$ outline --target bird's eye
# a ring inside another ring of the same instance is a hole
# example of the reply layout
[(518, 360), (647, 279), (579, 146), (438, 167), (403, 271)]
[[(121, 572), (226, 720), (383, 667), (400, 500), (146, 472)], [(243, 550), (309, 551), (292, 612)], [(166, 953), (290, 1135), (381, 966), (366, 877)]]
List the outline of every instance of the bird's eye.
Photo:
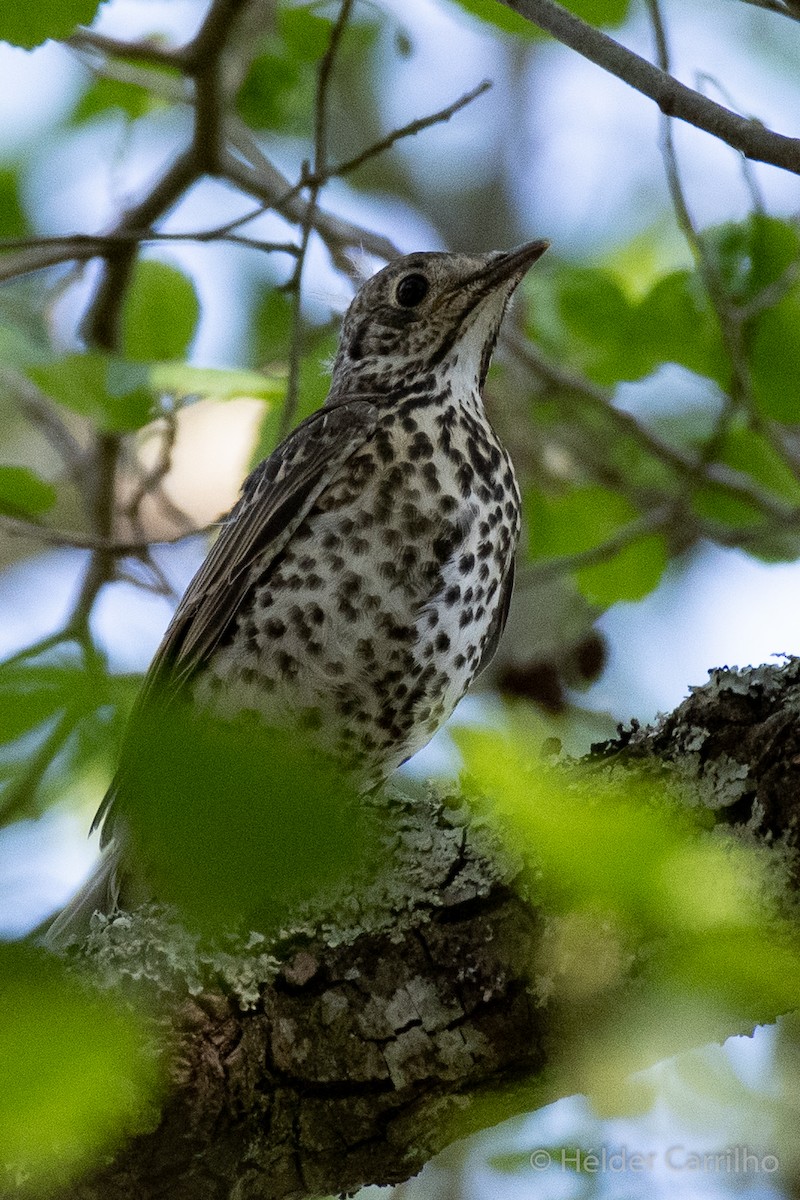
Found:
[(423, 274), (413, 273), (402, 278), (398, 284), (395, 295), (398, 304), (404, 307), (409, 308), (416, 306), (424, 299), (429, 290), (429, 282)]

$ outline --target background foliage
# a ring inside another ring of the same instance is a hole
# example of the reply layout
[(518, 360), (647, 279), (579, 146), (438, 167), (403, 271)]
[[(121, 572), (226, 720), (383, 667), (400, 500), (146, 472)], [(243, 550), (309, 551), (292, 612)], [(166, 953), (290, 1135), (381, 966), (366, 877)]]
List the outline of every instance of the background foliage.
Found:
[[(514, 456), (523, 489), (526, 526), (510, 633), (486, 686), (537, 706), (536, 738), (555, 732), (571, 745), (610, 725), (575, 691), (603, 674), (606, 660), (604, 613), (645, 599), (712, 544), (768, 564), (800, 557), (800, 447), (797, 388), (800, 373), (800, 235), (795, 217), (799, 144), (768, 129), (773, 118), (788, 126), (797, 106), (766, 103), (800, 46), (795, 4), (778, 0), (725, 4), (725, 32), (755, 70), (765, 124), (739, 118), (738, 79), (708, 77), (725, 63), (700, 62), (692, 122), (716, 133), (683, 140), (649, 108), (635, 150), (649, 165), (646, 196), (625, 195), (610, 219), (597, 175), (588, 171), (590, 107), (580, 98), (578, 150), (561, 153), (560, 196), (587, 188), (582, 229), (561, 225), (536, 165), (567, 140), (568, 108), (548, 127), (547, 91), (560, 98), (553, 47), (531, 17), (606, 67), (594, 26), (612, 30), (669, 71), (669, 41), (657, 0), (573, 0), (564, 11), (546, 1), (424, 0), (408, 12), (386, 6), (231, 0), (163, 4), (74, 2), (0, 7), (0, 37), (18, 48), (39, 46), (60, 81), (57, 99), (37, 117), (36, 137), (8, 138), (0, 171), (0, 406), (0, 524), (9, 634), (0, 675), (0, 817), (8, 832), (76, 800), (88, 816), (107, 784), (153, 635), (137, 633), (133, 588), (157, 598), (147, 617), (155, 631), (203, 550), (207, 528), (231, 502), (246, 468), (325, 398), (325, 371), (353, 276), (413, 248), (491, 249), (543, 234), (555, 240), (509, 317), (487, 392), (493, 419)], [(30, 1055), (17, 1069), (29, 1092), (2, 1099), (0, 1134), (13, 1169), (42, 1176), (75, 1168), (135, 1122), (158, 1083), (134, 1021), (98, 1007), (34, 952), (8, 947), (2, 971), (17, 995), (16, 1019), (1, 1036)], [(761, 916), (738, 914), (739, 941), (711, 979), (718, 982), (769, 936)], [(619, 862), (613, 889), (623, 914), (654, 899)], [(247, 831), (246, 787), (231, 786), (226, 822)], [(763, 979), (792, 983), (792, 955), (763, 963)], [(628, 55), (617, 72), (647, 95), (650, 75)], [(9, 60), (23, 89), (41, 58), (18, 51)], [(604, 834), (645, 848), (651, 835), (612, 826)], [(755, 1019), (771, 1019), (783, 1003), (767, 987)], [(464, 37), (464, 62), (452, 62), (442, 30)], [(311, 885), (324, 865), (311, 840), (305, 869)], [(96, 1073), (111, 1089), (75, 1089), (69, 1081)], [(724, 890), (728, 866), (708, 861), (704, 873)], [(64, 1126), (49, 1128), (47, 1096), (57, 1096)], [(688, 114), (686, 96), (669, 86), (671, 111)], [(224, 892), (224, 871), (205, 898), (209, 911)], [(573, 843), (568, 816), (551, 852)], [(612, 135), (601, 148), (612, 165), (620, 150)], [(697, 961), (709, 968), (708, 947), (697, 934)], [(47, 595), (68, 592), (55, 618)], [(635, 91), (619, 92), (623, 106), (643, 103)], [(578, 877), (569, 903), (587, 903)], [(551, 847), (542, 828), (524, 833)], [(493, 784), (511, 804), (514, 787)], [(795, 190), (775, 184), (779, 169)]]

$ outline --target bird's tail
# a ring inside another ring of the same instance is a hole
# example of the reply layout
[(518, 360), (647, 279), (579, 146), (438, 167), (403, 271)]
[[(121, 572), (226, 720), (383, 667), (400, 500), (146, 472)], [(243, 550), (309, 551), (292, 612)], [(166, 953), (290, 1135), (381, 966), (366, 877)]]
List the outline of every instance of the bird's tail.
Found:
[(92, 915), (96, 912), (110, 914), (119, 906), (121, 854), (118, 846), (113, 839), (105, 848), (95, 869), (83, 885), (51, 923), (41, 938), (43, 944), (52, 950), (62, 950), (72, 943), (84, 939), (88, 934)]

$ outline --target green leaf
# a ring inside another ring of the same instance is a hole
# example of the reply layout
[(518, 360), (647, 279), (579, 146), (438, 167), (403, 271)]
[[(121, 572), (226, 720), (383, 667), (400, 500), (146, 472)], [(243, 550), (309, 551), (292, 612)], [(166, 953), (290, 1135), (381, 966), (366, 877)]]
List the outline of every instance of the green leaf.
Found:
[(153, 408), (153, 398), (147, 387), (147, 371), (137, 364), (120, 362), (97, 352), (75, 354), (48, 364), (29, 368), (28, 373), (32, 380), (49, 396), (58, 403), (90, 419), (98, 429), (108, 432), (129, 432), (140, 428), (150, 420)]
[[(729, 493), (717, 484), (709, 483), (695, 490), (692, 500), (694, 509), (703, 517), (737, 529), (754, 530), (762, 526), (759, 536), (748, 533), (746, 544), (748, 553), (765, 561), (793, 561), (800, 553), (800, 540), (793, 526), (782, 527), (766, 519), (757, 505)], [(750, 477), (776, 500), (783, 500), (795, 505), (800, 504), (800, 483), (765, 437), (741, 422), (732, 426), (727, 432), (718, 453), (719, 461)]]
[(179, 397), (202, 396), (224, 400), (244, 396), (273, 400), (282, 397), (285, 392), (285, 378), (242, 369), (224, 369), (198, 368), (179, 363), (155, 363), (147, 370), (151, 388), (157, 392), (166, 392)]
[[(456, 0), (459, 7), (487, 24), (508, 33), (531, 40), (540, 38), (545, 35), (541, 28), (509, 7), (494, 0)], [(628, 14), (629, 0), (567, 0), (565, 7), (592, 24), (614, 27), (622, 23)]]
[(95, 78), (80, 98), (71, 118), (75, 124), (81, 124), (109, 111), (114, 110), (121, 111), (129, 120), (137, 119), (163, 106), (163, 102), (145, 87), (124, 81), (99, 76)]
[[(637, 511), (623, 495), (598, 486), (575, 488), (559, 496), (547, 496), (540, 492), (528, 492), (525, 498), (525, 508), (530, 534), (529, 550), (534, 559), (553, 558), (580, 553), (602, 545), (637, 517)], [(590, 602), (604, 607), (621, 600), (639, 600), (657, 585), (668, 562), (663, 538), (654, 534), (644, 534), (611, 555), (606, 561), (577, 569), (575, 575), (580, 590)]]
[(696, 373), (714, 379), (727, 388), (731, 369), (724, 347), (718, 322), (700, 280), (694, 272), (677, 271), (659, 280), (641, 302), (638, 309), (632, 335), (636, 338), (647, 374), (665, 361), (679, 364)]
[(333, 23), (330, 18), (318, 15), (316, 4), (291, 6), (283, 5), (278, 9), (277, 20), (278, 33), (283, 42), (288, 56), (298, 62), (314, 63), (322, 57), (328, 48)]
[(734, 302), (744, 304), (751, 302), (767, 287), (776, 282), (800, 256), (800, 235), (793, 224), (762, 214), (753, 214), (742, 222), (725, 224), (705, 231), (702, 236), (705, 249), (710, 255), (727, 293)]
[(308, 134), (308, 115), (312, 108), (316, 86), (316, 76), (313, 66), (324, 54), (329, 43), (332, 23), (328, 18), (320, 17), (312, 6), (284, 7), (278, 8), (276, 33), (264, 39), (262, 52), (253, 60), (236, 100), (238, 114), (253, 128), (279, 129), (284, 133)]
[[(793, 932), (770, 907), (768, 897), (773, 894), (762, 857), (744, 844), (706, 834), (700, 824), (712, 815), (677, 807), (668, 800), (658, 776), (639, 772), (609, 782), (592, 769), (547, 771), (528, 738), (464, 727), (453, 732), (465, 763), (469, 790), (490, 798), (490, 813), (511, 832), (515, 850), (531, 856), (536, 864), (527, 882), (547, 912), (568, 918), (561, 926), (561, 935), (572, 939), (572, 953), (561, 961), (561, 971), (571, 975), (572, 998), (579, 1010), (583, 996), (591, 999), (593, 1009), (605, 990), (608, 998), (607, 1031), (614, 1039), (642, 1036), (635, 1019), (619, 1020), (620, 982), (638, 944), (644, 943), (646, 956), (636, 993), (645, 986), (656, 1034), (665, 1016), (667, 997), (693, 1006), (698, 1025), (722, 1006), (738, 1019), (757, 1023), (797, 1007), (800, 996), (800, 957)], [(604, 936), (613, 954), (604, 962), (601, 947)], [(598, 1053), (596, 1037), (589, 1036), (590, 1054)]]
[(290, 298), (282, 291), (272, 287), (265, 295), (256, 308), (254, 319), (255, 343), (255, 358), (258, 363), (273, 364), (284, 363), (289, 359), (293, 325), (293, 308)]
[(630, 7), (630, 0), (566, 0), (565, 7), (584, 20), (594, 25), (609, 27), (616, 27), (623, 23), (628, 15)]
[(42, 480), (26, 467), (0, 465), (0, 511), (12, 515), (39, 515), (53, 507), (56, 500), (56, 493), (52, 485)]
[(639, 379), (653, 369), (652, 357), (645, 353), (639, 335), (637, 306), (627, 295), (614, 274), (601, 268), (578, 268), (556, 263), (542, 272), (527, 288), (530, 297), (529, 322), (533, 336), (544, 344), (557, 360), (570, 363), (595, 381), (605, 386), (624, 380)]
[(10, 168), (0, 168), (0, 238), (10, 238), (21, 237), (28, 233), (29, 229), (19, 192), (19, 176), (17, 171)]
[[(323, 331), (311, 339), (312, 347), (301, 360), (297, 410), (291, 424), (295, 425), (323, 404), (330, 388), (330, 375), (325, 365), (335, 352), (337, 344), (337, 335)], [(282, 419), (282, 406), (275, 405), (269, 409), (264, 418), (252, 459), (254, 463), (267, 456), (277, 446)]]
[(122, 315), (122, 343), (125, 357), (134, 361), (155, 361), (184, 358), (194, 336), (199, 316), (199, 305), (194, 286), (190, 279), (175, 267), (152, 260), (138, 260), (127, 294)]
[[(252, 928), (272, 928), (284, 918), (288, 908), (372, 865), (377, 853), (368, 811), (336, 766), (307, 741), (301, 730), (281, 731), (265, 728), (254, 711), (250, 721), (223, 722), (203, 713), (171, 703), (168, 711), (156, 703), (137, 723), (126, 752), (123, 788), (117, 802), (131, 836), (137, 860), (146, 865), (147, 876), (160, 899), (178, 905), (192, 925), (215, 933), (247, 920)], [(305, 715), (309, 729), (319, 714), (310, 709)]]
[(78, 721), (109, 701), (113, 693), (108, 676), (98, 671), (89, 671), (69, 666), (18, 663), (0, 667), (0, 700), (3, 704), (0, 719), (0, 742), (8, 743), (32, 731), (44, 722), (69, 709)]
[(303, 46), (291, 48), (282, 36), (272, 35), (264, 40), (262, 53), (254, 59), (236, 98), (237, 112), (251, 128), (279, 130), (284, 134), (307, 136), (309, 131), (309, 114), (313, 108), (316, 86), (316, 73)]
[(0, 1012), (0, 1053), (4, 1082), (0, 1094), (0, 1161), (5, 1167), (7, 1186), (17, 1174), (33, 1183), (64, 1186), (74, 1174), (98, 1162), (129, 1134), (145, 1127), (144, 1112), (159, 1090), (159, 1069), (145, 1043), (142, 1023), (121, 1004), (117, 995), (92, 993), (67, 974), (58, 960), (25, 946), (0, 947), (3, 1002)]
[(37, 0), (36, 4), (18, 3), (13, 0), (7, 0), (0, 8), (0, 40), (30, 49), (49, 39), (60, 39), (68, 37), (79, 24), (87, 25), (92, 24), (101, 0)]
[(745, 499), (731, 494), (724, 488), (713, 483), (708, 483), (696, 488), (692, 495), (692, 506), (699, 515), (705, 518), (738, 528), (753, 528), (764, 520), (758, 507)]
[(536, 25), (496, 0), (455, 0), (458, 7), (484, 23), (504, 32), (529, 40), (537, 40), (544, 36), (543, 31)]
[(756, 322), (751, 345), (751, 366), (753, 391), (759, 411), (771, 419), (792, 424), (800, 423), (800, 288), (796, 287), (777, 304), (761, 313)]
[(800, 482), (763, 435), (742, 423), (729, 427), (718, 453), (719, 460), (738, 471), (749, 475), (777, 497), (800, 504)]
[(39, 344), (23, 330), (12, 325), (0, 325), (0, 361), (3, 365), (25, 370), (31, 365), (47, 363), (53, 359), (52, 353), (43, 345)]
[(582, 568), (576, 572), (576, 580), (581, 593), (592, 603), (604, 608), (620, 601), (637, 601), (642, 599), (657, 587), (666, 568), (668, 559), (665, 541), (661, 535), (649, 534), (637, 538), (607, 561)]

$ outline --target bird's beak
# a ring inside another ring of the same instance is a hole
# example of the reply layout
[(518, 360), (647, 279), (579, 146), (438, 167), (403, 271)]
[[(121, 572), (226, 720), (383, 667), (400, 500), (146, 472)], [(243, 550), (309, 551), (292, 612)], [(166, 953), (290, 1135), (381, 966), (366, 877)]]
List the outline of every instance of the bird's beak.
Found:
[(505, 281), (515, 280), (515, 286), (519, 283), (527, 271), (544, 253), (550, 245), (549, 241), (541, 239), (524, 244), (513, 250), (491, 255), (486, 266), (477, 276), (488, 289), (493, 288)]

